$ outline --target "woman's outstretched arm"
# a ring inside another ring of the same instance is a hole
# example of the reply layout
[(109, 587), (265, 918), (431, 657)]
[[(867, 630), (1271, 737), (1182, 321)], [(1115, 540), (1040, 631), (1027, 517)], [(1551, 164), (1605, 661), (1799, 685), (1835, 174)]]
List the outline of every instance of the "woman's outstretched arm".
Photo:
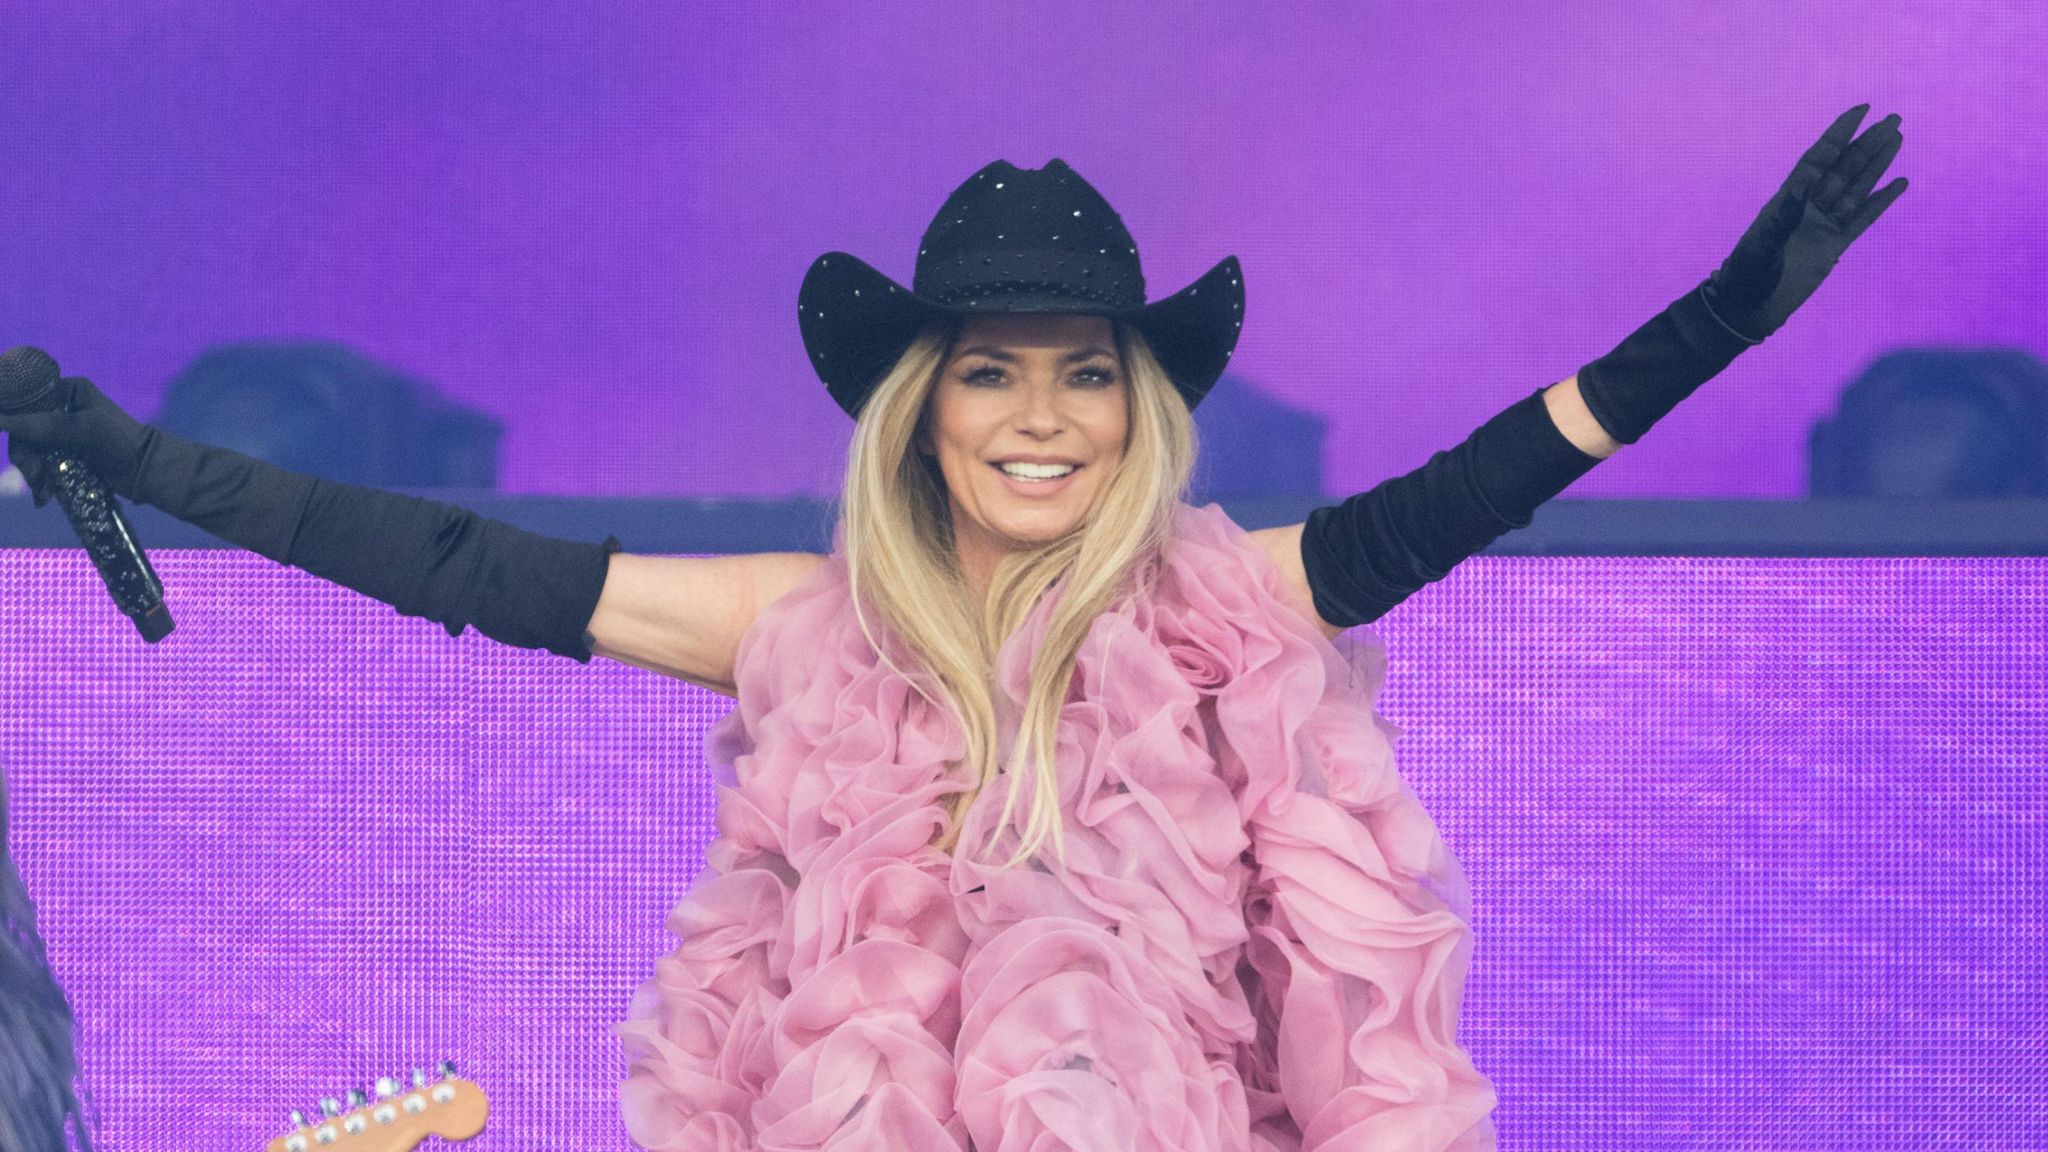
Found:
[[(544, 537), (450, 504), (294, 472), (241, 453), (189, 440), (135, 420), (84, 377), (61, 377), (50, 394), (56, 406), (24, 414), (0, 414), (0, 430), (8, 433), (8, 457), (27, 477), (38, 508), (49, 501), (49, 454), (59, 450), (82, 461), (114, 494), (152, 506), (238, 546), (386, 603), (403, 614), (434, 620), (456, 637), (469, 627), (502, 644), (545, 650), (587, 664), (592, 657), (587, 630), (619, 540), (588, 543)], [(46, 353), (26, 357), (54, 378), (58, 370)]]
[[(1622, 444), (1630, 444), (1739, 354), (1777, 331), (1824, 280), (1846, 250), (1907, 188), (1904, 177), (1872, 192), (1901, 146), (1900, 117), (1888, 116), (1851, 141), (1868, 104), (1843, 112), (1808, 150), (1714, 273), (1567, 381), (1532, 394), (1493, 417), (1455, 448), (1437, 454), (1419, 469), (1310, 515), (1299, 531), (1275, 530), (1265, 541), (1289, 579), (1299, 579), (1326, 634), (1375, 619), (1507, 531), (1528, 524), (1534, 510)], [(1299, 556), (1281, 547), (1297, 539)]]

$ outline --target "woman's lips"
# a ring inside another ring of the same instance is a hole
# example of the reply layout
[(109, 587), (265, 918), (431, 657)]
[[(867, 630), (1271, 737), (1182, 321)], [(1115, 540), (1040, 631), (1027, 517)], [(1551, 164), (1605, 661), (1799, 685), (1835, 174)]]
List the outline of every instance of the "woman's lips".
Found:
[(1016, 478), (1004, 471), (999, 465), (990, 464), (1010, 490), (1024, 496), (1033, 497), (1041, 497), (1056, 494), (1070, 484), (1082, 467), (1078, 466), (1063, 476), (1056, 479), (1040, 481), (1029, 481)]

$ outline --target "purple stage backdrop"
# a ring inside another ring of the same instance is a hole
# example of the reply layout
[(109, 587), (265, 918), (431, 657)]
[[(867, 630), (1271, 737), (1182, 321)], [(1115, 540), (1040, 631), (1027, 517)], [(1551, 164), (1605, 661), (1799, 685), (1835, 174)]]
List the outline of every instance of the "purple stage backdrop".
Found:
[(1061, 156), (1101, 188), (1134, 231), (1156, 299), (1233, 253), (1247, 272), (1247, 318), (1231, 381), (1325, 417), (1324, 489), (1344, 495), (1419, 464), (1516, 398), (1578, 370), (1713, 270), (1805, 149), (1840, 111), (1861, 102), (1904, 115), (1906, 192), (1785, 331), (1743, 357), (1648, 438), (1575, 485), (1576, 496), (1795, 496), (1805, 488), (1805, 430), (1877, 355), (1904, 346), (2005, 345), (2048, 356), (2048, 6), (2033, 0), (1785, 0), (1232, 4), (879, 0), (856, 4), (233, 0), (8, 0), (0, 14), (1, 263), (0, 344), (39, 343), (146, 420), (174, 375), (210, 346), (249, 339), (338, 339), (502, 420), (504, 490), (592, 495), (831, 494), (842, 464), (848, 423), (809, 371), (794, 319), (799, 278), (816, 255), (847, 249), (907, 283), (920, 233), (951, 187), (996, 157), (1031, 167)]
[[(1398, 761), (1471, 877), (1477, 945), (1461, 1036), (1499, 1089), (1502, 1147), (1522, 1150), (2048, 1148), (2048, 979), (2042, 949), (2048, 815), (2048, 559), (1571, 559), (1476, 557), (1376, 625), (1392, 657), (1382, 708), (1402, 729)], [(587, 667), (436, 627), (245, 552), (172, 549), (156, 556), (181, 627), (159, 647), (140, 643), (79, 552), (0, 551), (0, 762), (17, 794), (15, 842), (57, 966), (79, 1009), (86, 1071), (114, 1149), (247, 1150), (283, 1130), (286, 1108), (445, 1055), (488, 1090), (496, 1111), (478, 1150), (625, 1148), (614, 1097), (623, 1062), (608, 1030), (670, 940), (662, 920), (700, 867), (714, 796), (699, 743), (728, 700), (603, 659)]]

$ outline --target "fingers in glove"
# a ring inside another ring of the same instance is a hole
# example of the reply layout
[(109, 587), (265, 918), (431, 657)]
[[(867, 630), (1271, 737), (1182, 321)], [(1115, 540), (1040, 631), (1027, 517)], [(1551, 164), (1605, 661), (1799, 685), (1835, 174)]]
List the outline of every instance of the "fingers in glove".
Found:
[(1867, 102), (1852, 108), (1839, 116), (1822, 135), (1820, 139), (1803, 154), (1781, 189), (1790, 195), (1810, 197), (1819, 181), (1835, 164), (1870, 106)]
[(60, 399), (53, 411), (67, 413), (79, 413), (104, 404), (110, 404), (88, 378), (80, 376), (66, 376), (58, 381), (55, 394)]
[(1907, 178), (1900, 177), (1869, 198), (1861, 209), (1844, 227), (1845, 234), (1849, 242), (1854, 242), (1905, 190), (1908, 184)]
[(50, 470), (46, 458), (36, 457), (32, 468), (23, 469), (24, 482), (28, 485), (34, 508), (41, 508), (47, 505), (52, 499)]
[(70, 414), (61, 412), (36, 412), (14, 415), (0, 415), (0, 431), (8, 434), (10, 445), (18, 441), (33, 445), (46, 445), (59, 442), (63, 439), (64, 429), (70, 418)]
[(9, 462), (21, 472), (34, 501), (34, 506), (40, 508), (50, 500), (49, 486), (48, 458), (41, 453), (29, 448), (18, 438), (10, 437), (6, 455)]
[(49, 442), (57, 428), (83, 407), (78, 385), (85, 382), (83, 377), (58, 378), (51, 383), (47, 392), (40, 393), (31, 409), (14, 413), (0, 412), (0, 432), (36, 442)]
[[(1895, 155), (1902, 140), (1895, 114), (1874, 126), (1845, 150), (1834, 166), (1826, 173), (1812, 196), (1813, 203), (1839, 226), (1851, 217), (1863, 197)], [(1859, 191), (1856, 186), (1867, 175), (1870, 182)]]
[(63, 443), (68, 433), (67, 425), (74, 417), (64, 412), (37, 412), (25, 414), (0, 415), (0, 431), (7, 434), (7, 460), (21, 471), (31, 493), (36, 508), (44, 507), (50, 501), (50, 474), (47, 457), (40, 447)]
[(1840, 221), (1850, 220), (1869, 197), (1872, 190), (1896, 157), (1902, 145), (1902, 135), (1895, 126), (1881, 142), (1881, 146), (1869, 156), (1862, 168), (1846, 186), (1836, 207), (1830, 209), (1830, 214)]

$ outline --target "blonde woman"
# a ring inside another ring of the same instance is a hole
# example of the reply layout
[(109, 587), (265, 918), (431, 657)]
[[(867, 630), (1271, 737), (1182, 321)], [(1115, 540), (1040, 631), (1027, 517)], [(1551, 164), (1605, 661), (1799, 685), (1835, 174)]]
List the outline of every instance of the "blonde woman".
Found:
[(26, 447), (16, 462), (43, 484), (37, 447), (64, 447), (117, 488), (248, 547), (444, 624), (585, 661), (599, 654), (737, 698), (706, 748), (719, 786), (718, 830), (703, 872), (670, 917), (680, 941), (639, 990), (620, 1030), (631, 1065), (621, 1102), (629, 1136), (644, 1149), (1222, 1150), (1491, 1148), (1494, 1093), (1456, 1036), (1471, 941), (1464, 876), (1396, 769), (1388, 726), (1373, 710), (1384, 658), (1362, 625), (1495, 539), (1782, 324), (1906, 183), (1871, 192), (1900, 145), (1896, 116), (1854, 136), (1862, 105), (1826, 130), (1713, 276), (1573, 377), (1530, 393), (1419, 469), (1287, 526), (1254, 532), (1182, 499), (1196, 449), (1190, 413), (1222, 372), (1244, 320), (1243, 274), (1233, 258), (1166, 299), (1148, 303), (1135, 244), (1109, 204), (1068, 166), (991, 164), (956, 188), (925, 233), (908, 288), (844, 252), (817, 259), (799, 291), (799, 326), (814, 369), (854, 424), (832, 552), (657, 559), (527, 534), (449, 506), (296, 476), (135, 424), (83, 380), (66, 381), (71, 413), (0, 419)]

